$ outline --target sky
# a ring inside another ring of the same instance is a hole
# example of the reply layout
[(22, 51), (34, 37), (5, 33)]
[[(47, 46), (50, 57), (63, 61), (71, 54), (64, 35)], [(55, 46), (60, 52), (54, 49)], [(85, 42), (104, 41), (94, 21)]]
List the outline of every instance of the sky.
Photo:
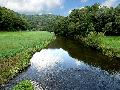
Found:
[(118, 5), (119, 3), (120, 5), (120, 0), (0, 0), (0, 6), (5, 7), (14, 11), (17, 12), (24, 14), (40, 14), (38, 15), (45, 14), (50, 14), (61, 15), (65, 16), (69, 15), (69, 14), (72, 10), (77, 8), (81, 8), (85, 6), (92, 5), (96, 3), (100, 3), (101, 6), (105, 6), (109, 7), (113, 6), (114, 7)]

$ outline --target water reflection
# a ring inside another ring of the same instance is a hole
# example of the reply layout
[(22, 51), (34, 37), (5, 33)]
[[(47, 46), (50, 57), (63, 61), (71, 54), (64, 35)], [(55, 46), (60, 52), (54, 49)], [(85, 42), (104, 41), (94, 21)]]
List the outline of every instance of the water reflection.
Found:
[(67, 51), (70, 55), (70, 56), (79, 60), (81, 60), (90, 65), (101, 68), (103, 70), (105, 70), (109, 72), (110, 73), (114, 74), (119, 72), (120, 70), (120, 59), (118, 59), (108, 58), (108, 57), (101, 54), (95, 50), (92, 49), (88, 47), (84, 47), (83, 45), (76, 41), (68, 39), (62, 37), (58, 37), (54, 42), (50, 44), (47, 48), (49, 48), (54, 49), (59, 48), (57, 49), (62, 48)]
[(32, 81), (37, 88), (36, 89), (36, 90), (40, 90), (41, 88), (44, 90), (120, 90), (120, 60), (112, 59), (102, 55), (90, 48), (87, 48), (85, 47), (81, 44), (75, 41), (69, 40), (62, 38), (57, 38), (56, 40), (47, 47), (39, 52), (36, 52), (33, 56), (30, 61), (31, 62), (31, 66), (24, 72), (12, 80), (11, 80), (1, 89), (9, 90), (17, 83), (22, 80), (23, 80), (27, 79)]
[(32, 69), (33, 67), (39, 70), (43, 70), (47, 69), (51, 70), (50, 69), (56, 70), (54, 69), (60, 70), (64, 70), (72, 68), (87, 68), (89, 67), (82, 62), (83, 61), (78, 61), (78, 60), (73, 58), (69, 56), (68, 52), (64, 50), (61, 48), (59, 49), (44, 49), (39, 52), (38, 52), (35, 54), (34, 55), (31, 60), (31, 65)]
[(48, 90), (112, 90), (120, 89), (120, 82), (118, 78), (111, 77), (111, 75), (105, 71), (97, 67), (93, 67), (92, 65), (89, 65), (85, 63), (81, 60), (78, 61), (78, 59), (73, 58), (69, 55), (67, 51), (66, 51), (61, 48), (59, 49), (44, 49), (39, 52), (36, 53), (31, 60), (31, 66), (26, 73), (27, 79), (29, 79), (33, 81), (38, 83), (43, 89)]

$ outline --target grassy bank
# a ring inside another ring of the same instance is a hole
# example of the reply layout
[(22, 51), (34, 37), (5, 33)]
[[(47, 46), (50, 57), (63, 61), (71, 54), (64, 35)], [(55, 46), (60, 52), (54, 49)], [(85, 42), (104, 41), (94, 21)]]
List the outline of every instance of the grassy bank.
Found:
[(31, 82), (32, 81), (26, 80), (21, 82), (20, 83), (15, 86), (14, 86), (12, 90), (34, 90), (34, 88)]
[[(102, 44), (103, 52), (105, 52), (105, 54), (111, 56), (115, 56), (120, 57), (120, 36), (107, 36), (103, 38), (102, 39)], [(106, 51), (107, 49), (107, 53)]]
[(32, 56), (36, 51), (41, 49), (47, 46), (51, 41), (55, 39), (55, 38), (54, 34), (52, 34), (48, 32), (0, 32), (0, 84), (3, 84), (4, 83), (14, 76), (19, 72), (29, 65), (30, 65), (29, 61)]
[(99, 34), (91, 32), (87, 37), (80, 39), (81, 40), (88, 46), (90, 46), (97, 49), (103, 53), (103, 54), (108, 56), (111, 57), (120, 57), (120, 36), (104, 36), (104, 34), (102, 33), (97, 33)]

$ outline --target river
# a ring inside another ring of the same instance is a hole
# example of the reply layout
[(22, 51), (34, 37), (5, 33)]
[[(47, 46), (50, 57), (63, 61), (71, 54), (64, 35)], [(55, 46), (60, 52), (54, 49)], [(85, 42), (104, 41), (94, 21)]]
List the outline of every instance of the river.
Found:
[(31, 80), (37, 90), (120, 90), (120, 60), (114, 59), (109, 58), (92, 49), (88, 47), (85, 47), (81, 44), (76, 41), (60, 37), (57, 37), (56, 40), (51, 43), (45, 48), (40, 51), (41, 52), (36, 52), (33, 56), (30, 61), (31, 62), (31, 66), (26, 70), (22, 73), (21, 73), (17, 76), (11, 80), (5, 85), (3, 86), (1, 90), (9, 90), (20, 81), (25, 80)]

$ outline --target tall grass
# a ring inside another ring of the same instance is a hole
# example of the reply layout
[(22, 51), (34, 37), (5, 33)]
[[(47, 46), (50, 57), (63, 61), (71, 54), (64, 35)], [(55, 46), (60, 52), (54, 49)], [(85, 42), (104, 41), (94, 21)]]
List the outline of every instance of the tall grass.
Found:
[(39, 50), (47, 46), (51, 41), (55, 39), (55, 38), (54, 34), (53, 34), (46, 32), (39, 32), (35, 31), (37, 32), (0, 32), (0, 84), (1, 84), (7, 81), (11, 78), (17, 74), (15, 73), (17, 73), (22, 70), (29, 65), (30, 65), (29, 60), (30, 62), (30, 59), (35, 51)]
[(42, 32), (0, 32), (0, 57), (14, 56), (15, 54), (27, 49), (34, 48), (32, 47), (36, 48), (43, 47), (43, 45), (47, 42), (48, 42), (53, 38), (51, 34), (52, 33)]
[[(108, 53), (108, 55), (120, 57), (120, 36), (107, 36), (103, 38), (102, 37), (101, 41), (102, 39), (101, 48), (103, 48), (103, 51), (107, 56)], [(107, 53), (105, 53), (105, 52), (106, 52)]]
[(14, 86), (12, 90), (34, 90), (34, 88), (31, 82), (32, 81), (26, 80), (23, 81), (19, 83), (15, 86)]
[(90, 34), (87, 35), (89, 36), (81, 38), (82, 41), (88, 46), (90, 46), (99, 50), (105, 55), (109, 56), (110, 57), (120, 57), (120, 36), (104, 36), (104, 34), (102, 33), (91, 32)]

